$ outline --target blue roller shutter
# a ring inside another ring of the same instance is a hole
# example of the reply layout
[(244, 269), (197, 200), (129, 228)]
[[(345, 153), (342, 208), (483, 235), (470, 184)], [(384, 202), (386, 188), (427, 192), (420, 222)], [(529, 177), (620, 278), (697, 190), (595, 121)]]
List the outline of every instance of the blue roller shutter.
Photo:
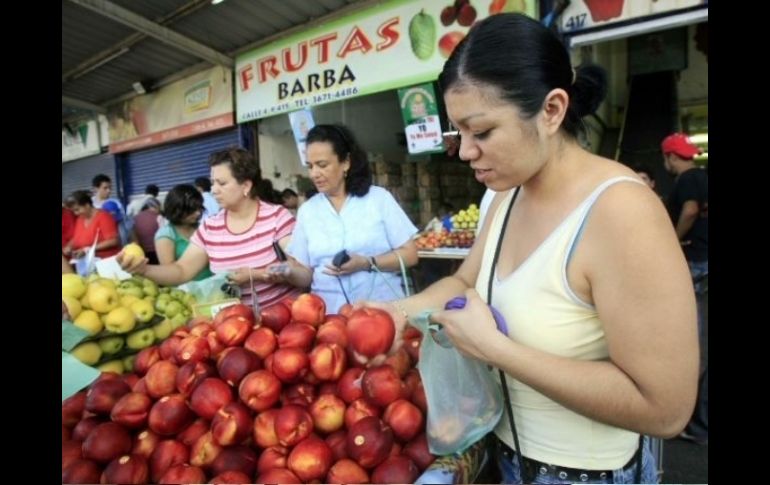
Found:
[(197, 176), (209, 176), (210, 170), (208, 163), (209, 155), (214, 151), (239, 145), (239, 128), (232, 128), (224, 131), (171, 144), (164, 145), (130, 153), (125, 158), (124, 178), (127, 197), (143, 193), (146, 186), (152, 183), (158, 185), (161, 192), (167, 191), (177, 184), (186, 183), (192, 184)]
[(91, 182), (94, 176), (101, 173), (108, 175), (113, 180), (113, 187), (117, 184), (114, 155), (110, 153), (106, 153), (62, 163), (62, 200), (76, 190), (91, 190)]

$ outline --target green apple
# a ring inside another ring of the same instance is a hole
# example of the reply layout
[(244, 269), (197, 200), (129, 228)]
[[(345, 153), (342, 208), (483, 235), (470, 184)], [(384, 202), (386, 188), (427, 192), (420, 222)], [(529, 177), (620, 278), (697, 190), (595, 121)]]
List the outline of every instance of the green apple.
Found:
[(144, 323), (148, 322), (154, 317), (155, 311), (152, 303), (148, 302), (144, 300), (137, 300), (130, 307), (136, 318), (139, 322)]
[(181, 290), (177, 289), (172, 289), (170, 292), (171, 297), (177, 300), (180, 300), (184, 298), (185, 292)]
[(122, 360), (123, 366), (126, 372), (133, 372), (135, 359), (136, 359), (136, 354), (132, 355), (130, 355), (126, 357)]
[(73, 324), (87, 331), (92, 335), (94, 335), (102, 331), (104, 327), (104, 325), (99, 316), (94, 310), (87, 310), (80, 311), (80, 314), (74, 319)]
[(167, 299), (162, 299), (159, 297), (155, 300), (154, 306), (155, 310), (161, 313), (164, 313), (168, 304), (171, 300)]
[(154, 325), (152, 329), (155, 334), (157, 340), (163, 340), (167, 338), (171, 333), (174, 329), (173, 322), (169, 319), (164, 319), (164, 320)]
[(116, 290), (119, 295), (131, 295), (136, 297), (140, 299), (144, 297), (144, 293), (142, 287), (136, 286), (129, 286), (127, 287), (119, 288)]
[(88, 290), (88, 300), (91, 308), (99, 313), (108, 313), (119, 306), (119, 297), (115, 289), (99, 284), (92, 284)]
[[(182, 311), (184, 307), (183, 304), (176, 300), (172, 300), (166, 304), (164, 313), (166, 317), (173, 317)], [(157, 306), (157, 301), (156, 304)]]
[(109, 337), (106, 337), (99, 340), (98, 343), (101, 349), (104, 354), (113, 354), (119, 352), (124, 346), (125, 342), (123, 337), (117, 336), (113, 336)]
[(124, 365), (120, 359), (115, 359), (117, 360), (113, 360), (103, 363), (96, 368), (102, 372), (113, 372), (119, 374), (124, 374)]
[(159, 291), (160, 294), (169, 294), (171, 290), (171, 288), (169, 287), (160, 287), (158, 291)]
[(62, 274), (62, 296), (67, 296), (79, 299), (86, 293), (86, 285), (84, 280), (79, 275), (72, 273)]
[(123, 307), (118, 307), (108, 313), (105, 319), (105, 327), (108, 331), (116, 333), (126, 333), (132, 331), (136, 324), (136, 320), (133, 310)]
[(180, 312), (175, 315), (170, 319), (173, 327), (175, 329), (185, 325), (189, 319), (186, 317)]
[(155, 284), (152, 280), (146, 279), (143, 286), (143, 290), (145, 294), (145, 295), (156, 296), (159, 294), (158, 288), (156, 282)]
[(191, 307), (197, 303), (197, 300), (193, 294), (188, 293), (183, 297), (183, 302), (189, 307)]
[(152, 345), (155, 340), (155, 334), (152, 328), (148, 328), (136, 331), (127, 336), (126, 341), (127, 347), (131, 349), (137, 349), (135, 350), (143, 349)]
[(75, 347), (70, 353), (76, 358), (86, 365), (94, 365), (99, 361), (102, 355), (102, 351), (99, 345), (95, 342), (86, 342)]

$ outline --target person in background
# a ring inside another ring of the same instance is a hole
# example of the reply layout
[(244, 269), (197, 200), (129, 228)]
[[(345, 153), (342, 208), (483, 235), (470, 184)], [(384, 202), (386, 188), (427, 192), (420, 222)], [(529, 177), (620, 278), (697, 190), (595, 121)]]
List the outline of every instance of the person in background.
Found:
[(231, 148), (215, 152), (210, 157), (212, 192), (222, 210), (204, 220), (190, 238), (190, 243), (180, 258), (170, 264), (148, 265), (146, 261), (124, 261), (121, 253), (118, 259), (125, 270), (143, 275), (162, 285), (175, 286), (191, 280), (208, 266), (215, 273), (226, 273), (230, 283), (240, 286), (241, 300), (244, 304), (251, 304), (254, 289), (257, 294), (258, 302), (263, 308), (275, 304), (287, 297), (296, 297), (300, 293), (298, 289), (289, 285), (273, 282), (266, 267), (279, 261), (272, 244), (276, 243), (286, 248), (296, 221), (284, 207), (260, 200), (256, 193), (259, 180), (259, 167), (253, 156), (246, 150), (239, 148)]
[(74, 204), (74, 200), (70, 195), (62, 204), (62, 247), (63, 249), (72, 238), (76, 221), (76, 217), (71, 208)]
[[(402, 269), (399, 256), (406, 269), (416, 264), (418, 259), (416, 246), (412, 239), (417, 230), (390, 192), (381, 187), (372, 185), (372, 175), (365, 153), (357, 143), (349, 129), (339, 125), (317, 125), (309, 131), (306, 142), (309, 175), (319, 193), (300, 206), (297, 217), (297, 225), (287, 251), (291, 258), (288, 273), (277, 274), (277, 278), (300, 287), (308, 287), (324, 299), (328, 313), (336, 313), (343, 304), (363, 299), (388, 300), (404, 296), (400, 275)], [(337, 267), (333, 262), (334, 257), (344, 249), (350, 259)]]
[(220, 207), (218, 203), (211, 193), (211, 180), (207, 177), (197, 177), (194, 182), (195, 187), (201, 194), (203, 198), (203, 213), (202, 218), (206, 218), (214, 215), (218, 213), (220, 209)]
[(155, 235), (159, 228), (160, 202), (153, 197), (147, 199), (145, 204), (141, 211), (134, 218), (134, 223), (131, 236), (131, 240), (139, 244), (142, 248), (150, 264), (158, 264), (158, 259), (155, 244)]
[[(497, 192), (478, 238), (455, 274), (404, 300), (364, 304), (389, 311), (400, 332), (409, 318), (426, 318), (439, 325), (459, 353), (499, 369), (500, 381), (510, 398), (494, 432), (497, 438), (496, 460), (504, 483), (657, 483), (655, 460), (645, 435), (673, 438), (685, 427), (695, 401), (698, 368), (695, 304), (688, 269), (665, 211), (655, 196), (628, 167), (589, 152), (579, 144), (581, 118), (595, 111), (606, 94), (607, 78), (603, 69), (588, 64), (572, 68), (568, 51), (560, 39), (536, 20), (519, 13), (500, 13), (477, 22), (450, 55), (438, 79), (449, 120), (459, 130), (461, 159), (468, 162), (477, 180)], [(457, 296), (466, 296), (467, 302), (463, 309), (435, 311)], [(507, 333), (499, 329), (487, 304), (497, 309), (508, 324)]]
[(298, 194), (293, 190), (289, 188), (285, 188), (281, 193), (282, 205), (290, 211), (292, 215), (296, 216), (299, 205), (299, 201)]
[(108, 212), (93, 207), (91, 194), (83, 190), (79, 190), (72, 193), (73, 204), (72, 209), (77, 217), (72, 237), (63, 250), (63, 255), (75, 258), (83, 256), (96, 241), (96, 248), (95, 255), (100, 258), (105, 258), (117, 254), (120, 250), (120, 244), (117, 225)]
[[(169, 223), (156, 230), (154, 237), (154, 247), (159, 264), (170, 264), (182, 257), (188, 246), (192, 236), (198, 228), (203, 210), (203, 196), (194, 186), (187, 184), (181, 184), (172, 188), (165, 197), (163, 215)], [(214, 275), (207, 266), (196, 275), (192, 280), (201, 280)]]
[(62, 274), (73, 273), (75, 272), (66, 257), (62, 253)]
[(261, 179), (258, 183), (257, 193), (260, 199), (261, 200), (269, 202), (273, 204), (282, 204), (281, 193), (275, 190), (272, 181), (269, 179)]
[(138, 214), (143, 211), (149, 200), (154, 199), (158, 204), (158, 208), (160, 204), (157, 198), (159, 193), (159, 187), (154, 184), (148, 184), (145, 189), (145, 193), (141, 196), (136, 198), (130, 202), (126, 209), (127, 216), (132, 219)]
[(109, 214), (117, 224), (121, 245), (124, 246), (130, 242), (132, 229), (128, 229), (134, 225), (128, 223), (126, 216), (125, 217), (117, 200), (109, 199), (103, 203), (101, 209)]
[(661, 145), (666, 170), (676, 177), (674, 186), (668, 196), (667, 207), (688, 264), (694, 285), (697, 305), (699, 339), (701, 347), (700, 379), (696, 406), (689, 423), (679, 437), (700, 444), (708, 444), (708, 379), (704, 348), (706, 344), (704, 306), (707, 302), (708, 250), (708, 175), (706, 170), (695, 166), (694, 156), (701, 152), (684, 133), (674, 133), (665, 138)]
[(642, 181), (654, 191), (655, 191), (656, 183), (654, 174), (652, 170), (647, 165), (639, 163), (631, 166), (632, 170), (642, 179)]

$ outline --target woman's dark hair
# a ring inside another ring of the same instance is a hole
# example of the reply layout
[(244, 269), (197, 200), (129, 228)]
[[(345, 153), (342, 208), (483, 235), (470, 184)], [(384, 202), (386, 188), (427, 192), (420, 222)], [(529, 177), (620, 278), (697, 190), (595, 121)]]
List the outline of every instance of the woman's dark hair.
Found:
[(584, 128), (580, 118), (594, 112), (605, 97), (607, 89), (606, 71), (597, 65), (581, 65), (573, 71), (568, 52), (557, 36), (537, 21), (519, 13), (508, 13), (490, 16), (474, 25), (464, 39), (459, 43), (446, 63), (439, 77), (439, 84), (444, 94), (453, 87), (465, 85), (491, 85), (498, 89), (502, 97), (519, 107), (525, 119), (532, 119), (542, 108), (546, 95), (555, 88), (562, 88), (569, 94), (570, 102), (562, 126), (564, 131), (575, 138)]
[(348, 193), (360, 197), (367, 194), (372, 183), (372, 174), (366, 154), (357, 143), (351, 131), (342, 125), (316, 125), (307, 133), (306, 145), (316, 142), (327, 142), (331, 144), (333, 150), (341, 162), (349, 155), (350, 167), (345, 178), (345, 188)]
[(91, 192), (84, 190), (75, 190), (68, 199), (73, 203), (77, 205), (83, 206), (87, 205), (89, 206), (93, 206), (92, 197)]
[(231, 172), (234, 178), (241, 184), (248, 180), (252, 182), (252, 186), (250, 190), (250, 197), (255, 200), (259, 195), (260, 170), (259, 166), (253, 155), (246, 150), (241, 148), (229, 148), (211, 153), (209, 163), (211, 167), (222, 164), (229, 164)]
[(163, 215), (171, 224), (176, 225), (183, 224), (185, 218), (194, 212), (203, 209), (203, 198), (201, 193), (191, 184), (181, 184), (174, 186), (167, 194), (163, 206)]

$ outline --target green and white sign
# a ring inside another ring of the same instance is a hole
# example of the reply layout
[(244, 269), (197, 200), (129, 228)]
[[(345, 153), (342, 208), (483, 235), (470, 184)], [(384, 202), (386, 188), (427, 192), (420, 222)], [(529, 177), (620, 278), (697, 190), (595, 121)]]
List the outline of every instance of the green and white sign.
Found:
[[(536, 2), (532, 0), (503, 1), (495, 0), (469, 0), (467, 8), (450, 18), (441, 18), (442, 11), (453, 2), (445, 0), (391, 0), (258, 48), (237, 57), (235, 71), (237, 122), (241, 123), (317, 105), (435, 80), (453, 49), (465, 36), (473, 23), (499, 11), (509, 11), (516, 8), (524, 9), (528, 15), (536, 16)], [(516, 3), (516, 7), (502, 8), (499, 4)]]
[(402, 116), (404, 121), (407, 145), (410, 154), (437, 152), (443, 151), (443, 139), (435, 93), (432, 84), (428, 83), (414, 87), (399, 89), (398, 93)]

